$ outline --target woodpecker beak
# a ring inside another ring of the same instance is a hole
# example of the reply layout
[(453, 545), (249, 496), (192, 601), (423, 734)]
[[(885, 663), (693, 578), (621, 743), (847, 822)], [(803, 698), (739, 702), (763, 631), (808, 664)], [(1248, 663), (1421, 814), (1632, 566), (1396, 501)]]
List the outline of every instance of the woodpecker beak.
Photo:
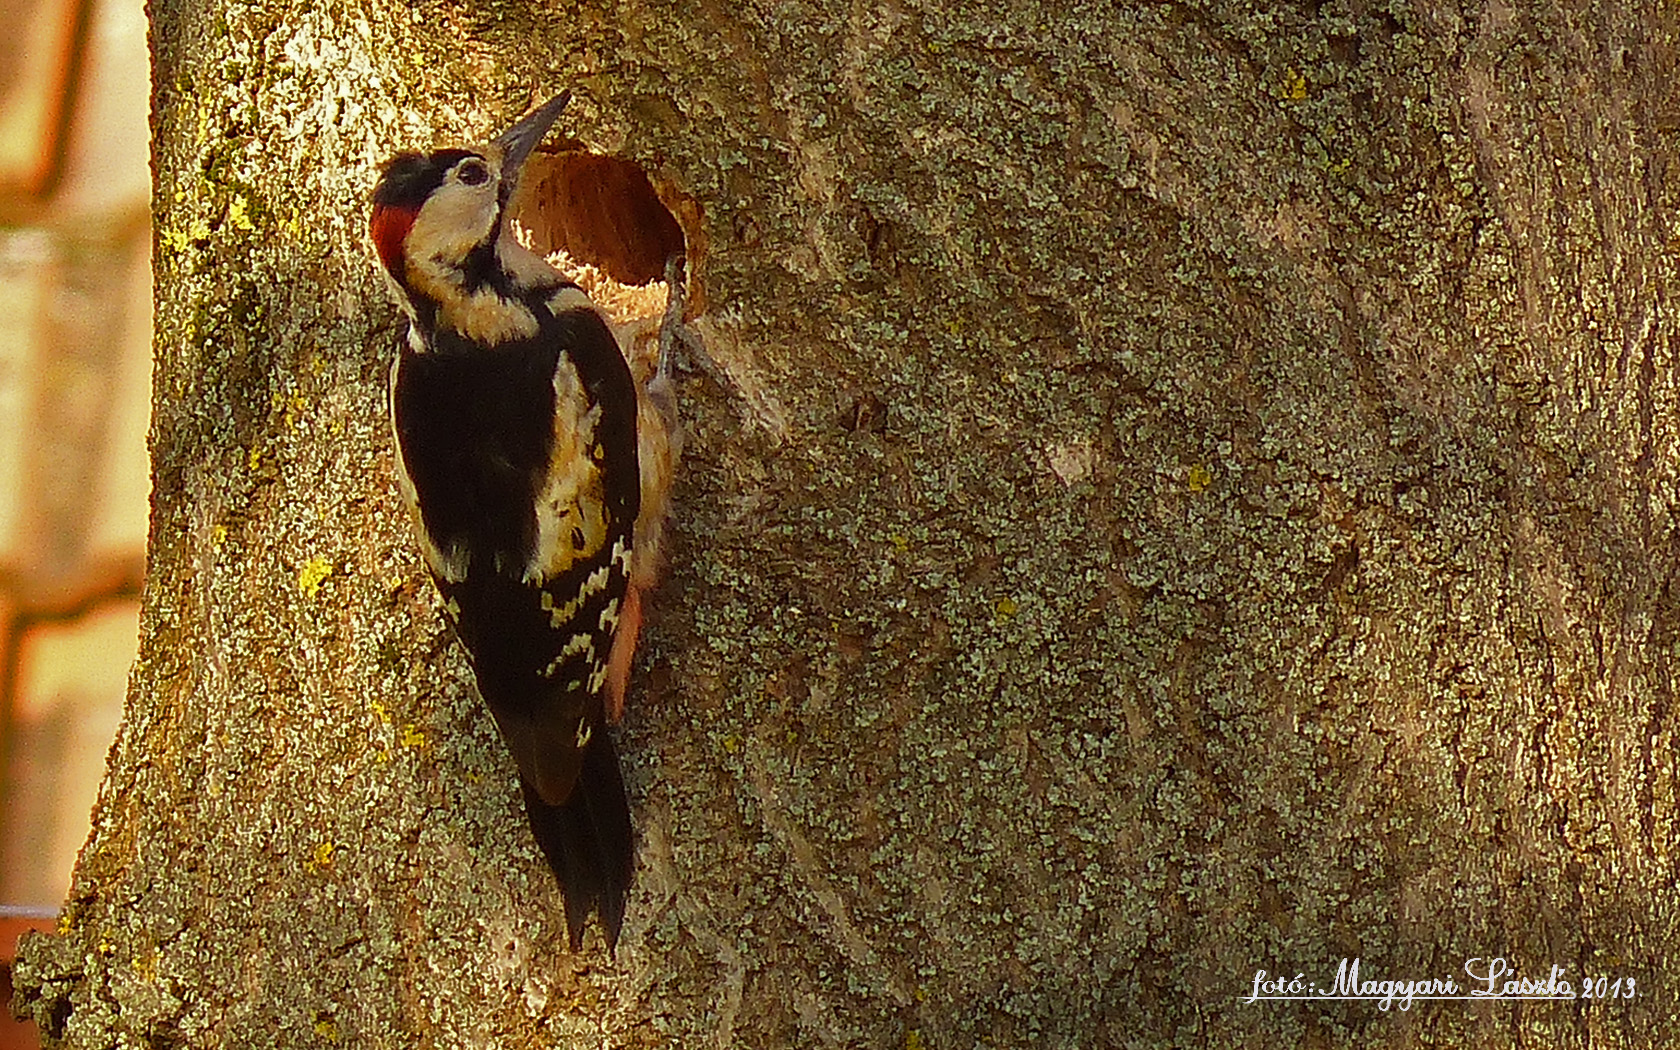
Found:
[(568, 89), (562, 92), (497, 138), (494, 143), (502, 150), (501, 175), (501, 195), (504, 203), (508, 200), (517, 184), (521, 170), (533, 150), (547, 134), (554, 122), (569, 103), (571, 95)]

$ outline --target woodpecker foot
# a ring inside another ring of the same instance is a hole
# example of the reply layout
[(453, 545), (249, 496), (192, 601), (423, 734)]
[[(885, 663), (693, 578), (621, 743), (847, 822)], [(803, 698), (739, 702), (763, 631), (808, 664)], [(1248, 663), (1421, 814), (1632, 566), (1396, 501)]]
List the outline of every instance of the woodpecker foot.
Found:
[(692, 373), (696, 371), (704, 373), (725, 390), (735, 392), (737, 387), (710, 355), (699, 332), (684, 321), (684, 313), (686, 306), (686, 258), (680, 251), (667, 258), (664, 276), (668, 291), (668, 300), (661, 324), (659, 338), (660, 351), (656, 379), (670, 382), (678, 366), (679, 350), (682, 370)]

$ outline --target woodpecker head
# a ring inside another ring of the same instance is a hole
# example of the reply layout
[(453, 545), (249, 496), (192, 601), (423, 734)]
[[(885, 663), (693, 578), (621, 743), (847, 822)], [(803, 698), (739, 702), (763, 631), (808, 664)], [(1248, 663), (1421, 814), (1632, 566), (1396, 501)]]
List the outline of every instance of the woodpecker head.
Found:
[(437, 300), (452, 291), (470, 291), (490, 280), (497, 267), (497, 242), (506, 222), (506, 211), (526, 160), (568, 103), (571, 94), (564, 91), (490, 143), (482, 147), (445, 149), (428, 153), (402, 152), (386, 163), (374, 191), (370, 233), (382, 264), (405, 296)]

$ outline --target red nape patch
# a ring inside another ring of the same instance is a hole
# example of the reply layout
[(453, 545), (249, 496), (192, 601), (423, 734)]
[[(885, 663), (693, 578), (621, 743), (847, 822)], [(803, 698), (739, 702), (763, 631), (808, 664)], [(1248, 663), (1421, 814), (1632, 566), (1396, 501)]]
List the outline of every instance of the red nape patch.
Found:
[(416, 218), (417, 210), (394, 206), (375, 204), (370, 221), (370, 234), (382, 262), (389, 273), (401, 279), (403, 243)]

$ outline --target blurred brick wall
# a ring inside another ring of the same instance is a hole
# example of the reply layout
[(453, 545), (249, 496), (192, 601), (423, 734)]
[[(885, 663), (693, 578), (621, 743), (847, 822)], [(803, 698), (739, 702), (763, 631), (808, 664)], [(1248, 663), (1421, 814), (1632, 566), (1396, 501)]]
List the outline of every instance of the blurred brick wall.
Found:
[[(21, 924), (48, 925), (65, 894), (120, 712), (137, 638), (137, 591), (144, 550), (148, 485), (145, 439), (150, 403), (149, 69), (143, 0), (0, 0), (0, 171), (0, 991), (9, 991), (8, 964)], [(0, 1024), (0, 1050), (35, 1044), (28, 1030)]]

